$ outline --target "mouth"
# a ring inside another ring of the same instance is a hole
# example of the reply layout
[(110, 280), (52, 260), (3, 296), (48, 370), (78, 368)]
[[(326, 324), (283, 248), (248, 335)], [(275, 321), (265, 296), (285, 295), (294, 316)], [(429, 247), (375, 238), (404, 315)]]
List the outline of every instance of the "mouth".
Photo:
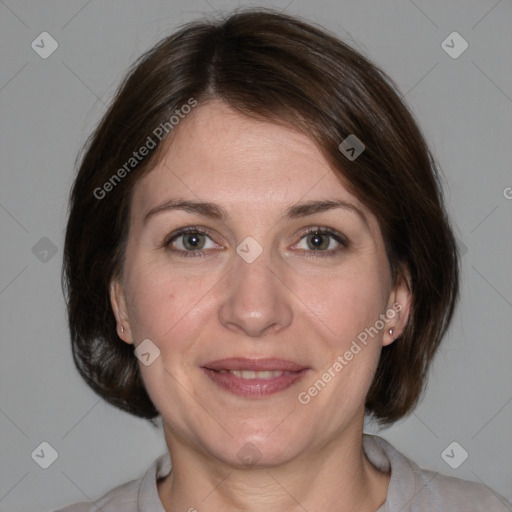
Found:
[(229, 358), (210, 362), (201, 367), (204, 373), (220, 388), (231, 393), (239, 396), (256, 398), (263, 397), (283, 391), (302, 379), (309, 368), (291, 361), (280, 359)]

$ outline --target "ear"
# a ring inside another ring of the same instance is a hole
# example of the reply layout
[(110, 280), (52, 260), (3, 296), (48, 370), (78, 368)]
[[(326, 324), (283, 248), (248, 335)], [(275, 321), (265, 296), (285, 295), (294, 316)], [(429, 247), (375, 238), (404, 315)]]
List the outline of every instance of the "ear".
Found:
[(122, 340), (129, 344), (133, 344), (133, 340), (130, 325), (126, 299), (125, 294), (125, 290), (118, 277), (110, 282), (110, 298), (111, 304), (117, 323), (117, 334)]
[[(408, 321), (412, 303), (411, 286), (410, 274), (408, 269), (403, 268), (397, 283), (391, 292), (389, 297), (386, 315), (389, 319), (386, 325), (382, 343), (383, 347), (392, 343), (401, 336), (406, 326)], [(388, 333), (392, 328), (392, 334)]]

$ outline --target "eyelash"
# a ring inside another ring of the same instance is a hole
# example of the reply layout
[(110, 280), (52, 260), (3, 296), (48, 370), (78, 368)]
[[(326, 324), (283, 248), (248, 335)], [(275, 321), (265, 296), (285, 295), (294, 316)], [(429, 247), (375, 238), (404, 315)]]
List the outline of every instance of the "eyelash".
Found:
[[(349, 246), (349, 244), (345, 237), (336, 231), (327, 228), (317, 227), (312, 227), (305, 231), (301, 236), (300, 241), (309, 235), (316, 234), (331, 237), (340, 244), (341, 248), (326, 250), (301, 250), (306, 253), (306, 257), (332, 257), (337, 255)], [(192, 233), (206, 235), (211, 239), (209, 232), (196, 226), (190, 226), (173, 233), (165, 239), (161, 246), (177, 254), (181, 257), (206, 257), (208, 250), (200, 250), (196, 251), (176, 249), (169, 249), (170, 245), (181, 236)]]

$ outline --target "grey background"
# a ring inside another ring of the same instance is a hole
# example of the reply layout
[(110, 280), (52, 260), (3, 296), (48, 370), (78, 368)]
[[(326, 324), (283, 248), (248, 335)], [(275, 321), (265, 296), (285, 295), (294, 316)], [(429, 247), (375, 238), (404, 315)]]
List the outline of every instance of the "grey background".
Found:
[[(0, 211), (2, 258), (0, 275), (1, 355), (0, 362), (0, 511), (50, 511), (71, 502), (95, 499), (116, 485), (141, 476), (153, 460), (166, 449), (161, 431), (102, 402), (81, 380), (72, 363), (60, 279), (67, 196), (73, 180), (75, 155), (105, 110), (121, 78), (135, 58), (183, 22), (250, 3), (217, 0), (171, 1), (45, 1), (0, 0), (0, 51), (1, 167)], [(446, 199), (463, 252), (462, 298), (456, 317), (433, 366), (427, 392), (414, 414), (380, 434), (423, 467), (486, 484), (512, 501), (512, 382), (510, 366), (512, 359), (511, 198), (512, 177), (511, 168), (512, 74), (510, 69), (512, 5), (509, 0), (444, 1), (440, 0), (290, 1), (260, 3), (285, 10), (331, 29), (383, 67), (398, 84), (421, 125), (444, 171)], [(48, 59), (42, 59), (31, 47), (31, 42), (43, 31), (49, 32), (60, 46)], [(455, 440), (469, 453), (469, 457), (457, 470), (447, 466), (440, 453)], [(452, 31), (458, 31), (470, 46), (457, 60), (450, 57), (440, 45)], [(30, 455), (44, 440), (58, 451), (58, 459), (47, 469), (40, 468)], [(38, 252), (34, 247), (45, 236), (56, 246), (56, 254)]]

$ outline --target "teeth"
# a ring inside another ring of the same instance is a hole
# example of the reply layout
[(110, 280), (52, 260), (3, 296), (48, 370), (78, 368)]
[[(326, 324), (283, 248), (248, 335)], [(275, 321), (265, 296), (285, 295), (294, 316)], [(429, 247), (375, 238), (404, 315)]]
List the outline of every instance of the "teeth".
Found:
[[(243, 379), (270, 379), (282, 376), (284, 374), (290, 372), (278, 371), (256, 371), (234, 370), (228, 370), (233, 375), (239, 377)], [(222, 370), (223, 373), (227, 370)]]

